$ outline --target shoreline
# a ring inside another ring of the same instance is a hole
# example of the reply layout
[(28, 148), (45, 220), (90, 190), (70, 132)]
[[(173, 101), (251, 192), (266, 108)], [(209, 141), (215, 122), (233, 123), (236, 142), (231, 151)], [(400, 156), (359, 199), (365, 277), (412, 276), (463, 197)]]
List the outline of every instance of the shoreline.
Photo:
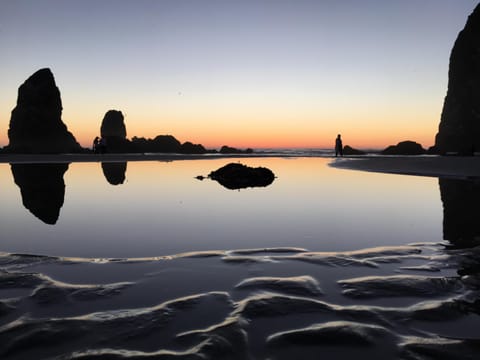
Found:
[(401, 156), (395, 157), (384, 156), (380, 157), (336, 158), (328, 166), (340, 169), (372, 172), (393, 174), (406, 175), (449, 178), (480, 178), (480, 157), (434, 156)]
[(197, 154), (162, 153), (149, 153), (73, 154), (0, 154), (0, 163), (15, 164), (37, 164), (60, 163), (93, 162), (121, 162), (144, 161), (159, 161), (164, 162), (194, 160), (232, 159), (253, 158), (290, 158), (313, 157), (330, 159), (329, 166), (334, 168), (348, 170), (418, 176), (437, 177), (470, 178), (480, 178), (480, 157), (440, 156), (350, 156), (338, 158), (315, 154), (304, 154), (269, 152), (260, 152), (247, 154), (225, 154), (219, 153)]
[(23, 164), (62, 163), (87, 162), (119, 162), (142, 161), (163, 161), (167, 162), (185, 160), (203, 160), (227, 158), (284, 157), (298, 157), (298, 155), (293, 155), (273, 153), (228, 154), (215, 153), (199, 154), (160, 153), (118, 153), (96, 154), (90, 154), (0, 154), (0, 163)]

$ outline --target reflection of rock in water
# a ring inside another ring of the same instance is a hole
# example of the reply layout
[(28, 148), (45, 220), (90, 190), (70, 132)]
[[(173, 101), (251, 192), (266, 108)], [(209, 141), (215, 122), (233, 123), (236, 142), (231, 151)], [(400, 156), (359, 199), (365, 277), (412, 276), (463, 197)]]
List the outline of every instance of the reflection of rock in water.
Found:
[(112, 163), (102, 162), (101, 166), (105, 177), (108, 182), (113, 185), (119, 185), (124, 183), (125, 179), (125, 175), (127, 167), (127, 162), (116, 162)]
[(474, 246), (480, 244), (480, 214), (478, 211), (478, 205), (480, 202), (480, 180), (439, 179), (439, 183), (444, 214), (443, 227), (444, 239), (451, 241), (454, 245), (462, 247)]
[(12, 164), (11, 168), (15, 183), (19, 186), (21, 193), (23, 205), (34, 215), (45, 223), (54, 225), (57, 221), (59, 216), (60, 210), (64, 203), (65, 187), (63, 176), (68, 169), (68, 164)]
[(274, 181), (275, 175), (270, 169), (262, 167), (253, 168), (237, 163), (230, 163), (212, 172), (208, 175), (212, 180), (216, 180), (223, 186), (229, 189), (239, 189), (251, 187), (265, 187), (269, 185)]

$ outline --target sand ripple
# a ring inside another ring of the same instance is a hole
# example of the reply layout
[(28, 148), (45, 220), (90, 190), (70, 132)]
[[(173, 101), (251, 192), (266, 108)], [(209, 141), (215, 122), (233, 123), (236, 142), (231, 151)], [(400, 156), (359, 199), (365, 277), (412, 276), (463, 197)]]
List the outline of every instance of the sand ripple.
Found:
[(376, 248), (334, 253), (316, 252), (295, 248), (216, 250), (137, 259), (86, 259), (34, 256), (26, 254), (0, 253), (0, 359), (293, 359), (342, 358), (363, 357), (373, 359), (471, 359), (480, 349), (478, 333), (480, 326), (480, 258), (478, 249), (446, 249), (440, 244), (412, 244), (407, 246)]

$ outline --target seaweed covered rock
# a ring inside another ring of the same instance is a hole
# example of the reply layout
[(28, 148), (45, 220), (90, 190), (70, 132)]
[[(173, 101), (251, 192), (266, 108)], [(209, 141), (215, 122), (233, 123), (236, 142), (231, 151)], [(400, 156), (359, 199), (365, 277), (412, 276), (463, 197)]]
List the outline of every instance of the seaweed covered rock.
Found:
[(426, 153), (426, 150), (419, 144), (413, 141), (404, 141), (395, 145), (391, 145), (381, 152), (382, 155), (421, 155)]
[(62, 103), (59, 89), (56, 85), (54, 77), (50, 69), (44, 68), (36, 72), (25, 81), (20, 87), (18, 91), (17, 105), (12, 111), (8, 134), (9, 140), (9, 144), (5, 150), (11, 153), (69, 153), (80, 152), (83, 150), (72, 134), (67, 129), (61, 118), (62, 110)]
[(230, 163), (210, 173), (209, 178), (217, 181), (223, 186), (229, 189), (238, 189), (252, 187), (265, 187), (269, 185), (274, 181), (275, 175), (270, 169), (262, 167), (253, 168), (239, 163)]

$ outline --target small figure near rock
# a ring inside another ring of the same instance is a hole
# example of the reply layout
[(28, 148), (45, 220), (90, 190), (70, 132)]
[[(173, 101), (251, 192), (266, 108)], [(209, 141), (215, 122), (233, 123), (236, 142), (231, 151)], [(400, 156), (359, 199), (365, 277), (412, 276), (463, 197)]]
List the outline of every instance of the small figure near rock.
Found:
[(342, 158), (343, 156), (343, 145), (342, 141), (341, 136), (342, 135), (338, 134), (336, 139), (335, 142), (335, 157), (338, 157), (339, 154)]

